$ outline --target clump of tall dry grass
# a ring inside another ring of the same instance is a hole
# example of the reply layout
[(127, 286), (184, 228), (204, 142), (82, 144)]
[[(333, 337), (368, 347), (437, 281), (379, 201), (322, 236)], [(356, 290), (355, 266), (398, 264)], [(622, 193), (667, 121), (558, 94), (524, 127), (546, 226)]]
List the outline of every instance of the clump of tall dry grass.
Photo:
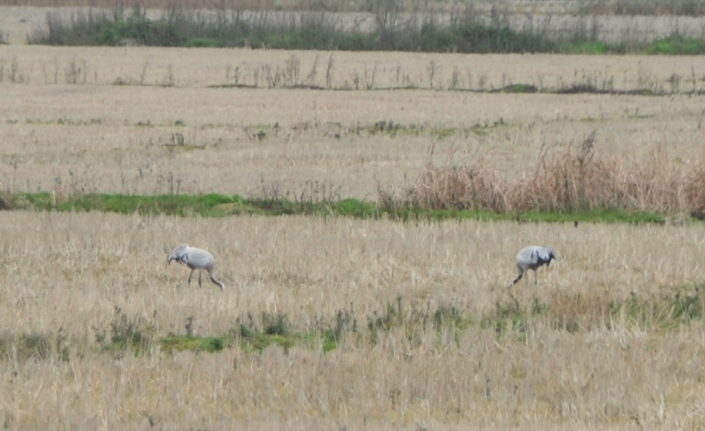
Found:
[(594, 130), (577, 149), (571, 146), (562, 153), (550, 155), (543, 151), (532, 174), (518, 179), (507, 179), (498, 170), (488, 166), (482, 158), (469, 165), (454, 165), (450, 156), (447, 166), (437, 166), (433, 161), (431, 152), (426, 166), (419, 176), (406, 203), (432, 209), (481, 209), (499, 213), (532, 211), (575, 212), (602, 209), (628, 211), (645, 211), (663, 213), (689, 213), (697, 217), (705, 216), (705, 162), (701, 159), (686, 162), (670, 160), (664, 149), (656, 149), (644, 161), (639, 161), (596, 155), (594, 146), (595, 134)]

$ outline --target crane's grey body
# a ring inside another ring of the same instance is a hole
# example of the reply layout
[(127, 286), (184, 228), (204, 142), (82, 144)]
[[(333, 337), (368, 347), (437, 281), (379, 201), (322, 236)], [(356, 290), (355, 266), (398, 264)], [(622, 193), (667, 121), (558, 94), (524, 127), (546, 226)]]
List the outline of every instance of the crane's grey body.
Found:
[(527, 270), (533, 270), (535, 274), (535, 284), (537, 284), (537, 279), (536, 270), (543, 265), (549, 266), (552, 259), (558, 259), (551, 248), (543, 246), (528, 246), (519, 251), (515, 257), (518, 270), (518, 277), (508, 286), (510, 287), (517, 283), (523, 276)]
[(210, 280), (215, 284), (219, 286), (221, 290), (224, 290), (224, 284), (216, 279), (213, 274), (215, 265), (215, 259), (210, 253), (202, 249), (191, 247), (187, 244), (182, 244), (171, 251), (166, 259), (168, 264), (173, 260), (179, 263), (187, 265), (191, 270), (188, 280), (189, 287), (194, 270), (199, 269), (199, 288), (201, 285), (201, 274), (204, 269), (208, 272)]

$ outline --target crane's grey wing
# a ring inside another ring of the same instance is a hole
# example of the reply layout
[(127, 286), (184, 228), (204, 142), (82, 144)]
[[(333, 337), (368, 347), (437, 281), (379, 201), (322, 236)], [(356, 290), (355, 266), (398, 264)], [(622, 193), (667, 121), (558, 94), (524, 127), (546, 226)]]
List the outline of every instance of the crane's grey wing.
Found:
[(537, 256), (535, 247), (531, 246), (530, 247), (526, 247), (518, 252), (516, 256), (516, 261), (517, 265), (525, 270), (530, 266), (536, 264), (538, 256)]
[(187, 258), (190, 265), (194, 267), (201, 268), (213, 268), (215, 264), (215, 260), (213, 256), (208, 252), (204, 250), (192, 247), (189, 250)]
[(516, 262), (519, 267), (525, 269), (534, 269), (537, 267), (550, 262), (555, 256), (553, 252), (550, 248), (541, 246), (528, 246), (521, 250), (516, 256)]

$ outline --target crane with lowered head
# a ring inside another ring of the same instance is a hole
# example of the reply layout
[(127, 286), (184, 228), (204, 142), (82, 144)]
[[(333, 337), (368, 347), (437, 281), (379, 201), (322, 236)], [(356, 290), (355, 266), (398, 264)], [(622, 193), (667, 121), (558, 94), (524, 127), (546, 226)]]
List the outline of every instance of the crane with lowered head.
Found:
[(188, 284), (190, 287), (191, 278), (193, 273), (197, 268), (199, 271), (199, 287), (201, 287), (201, 274), (204, 269), (208, 272), (210, 280), (215, 284), (219, 286), (221, 290), (224, 290), (225, 285), (214, 277), (215, 258), (208, 251), (198, 248), (189, 246), (188, 244), (182, 244), (172, 250), (168, 255), (167, 260), (167, 265), (173, 260), (179, 263), (187, 265), (191, 270), (188, 280)]
[(511, 287), (521, 280), (524, 274), (528, 270), (533, 270), (535, 274), (535, 284), (537, 284), (537, 276), (536, 272), (538, 268), (544, 265), (549, 266), (552, 259), (558, 259), (554, 251), (550, 247), (542, 246), (527, 246), (518, 252), (515, 259), (518, 270), (518, 275), (508, 287)]

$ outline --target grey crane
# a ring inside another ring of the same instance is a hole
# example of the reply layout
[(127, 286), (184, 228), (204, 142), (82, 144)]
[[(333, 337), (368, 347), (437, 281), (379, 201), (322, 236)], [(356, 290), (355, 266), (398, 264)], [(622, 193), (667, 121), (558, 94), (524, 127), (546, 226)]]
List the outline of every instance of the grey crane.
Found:
[(536, 272), (538, 268), (544, 265), (549, 266), (552, 259), (558, 259), (551, 248), (544, 246), (527, 246), (518, 252), (515, 258), (518, 270), (518, 277), (508, 286), (511, 287), (519, 281), (527, 270), (533, 270), (535, 274), (535, 284), (537, 284), (537, 277)]
[(167, 265), (173, 260), (179, 263), (187, 265), (191, 270), (188, 280), (188, 284), (190, 287), (191, 277), (195, 269), (199, 269), (199, 288), (201, 285), (201, 278), (202, 270), (207, 270), (211, 281), (215, 284), (219, 286), (221, 290), (224, 290), (224, 284), (215, 278), (213, 274), (215, 265), (215, 258), (208, 252), (199, 248), (191, 247), (187, 244), (181, 244), (170, 252), (167, 258)]

